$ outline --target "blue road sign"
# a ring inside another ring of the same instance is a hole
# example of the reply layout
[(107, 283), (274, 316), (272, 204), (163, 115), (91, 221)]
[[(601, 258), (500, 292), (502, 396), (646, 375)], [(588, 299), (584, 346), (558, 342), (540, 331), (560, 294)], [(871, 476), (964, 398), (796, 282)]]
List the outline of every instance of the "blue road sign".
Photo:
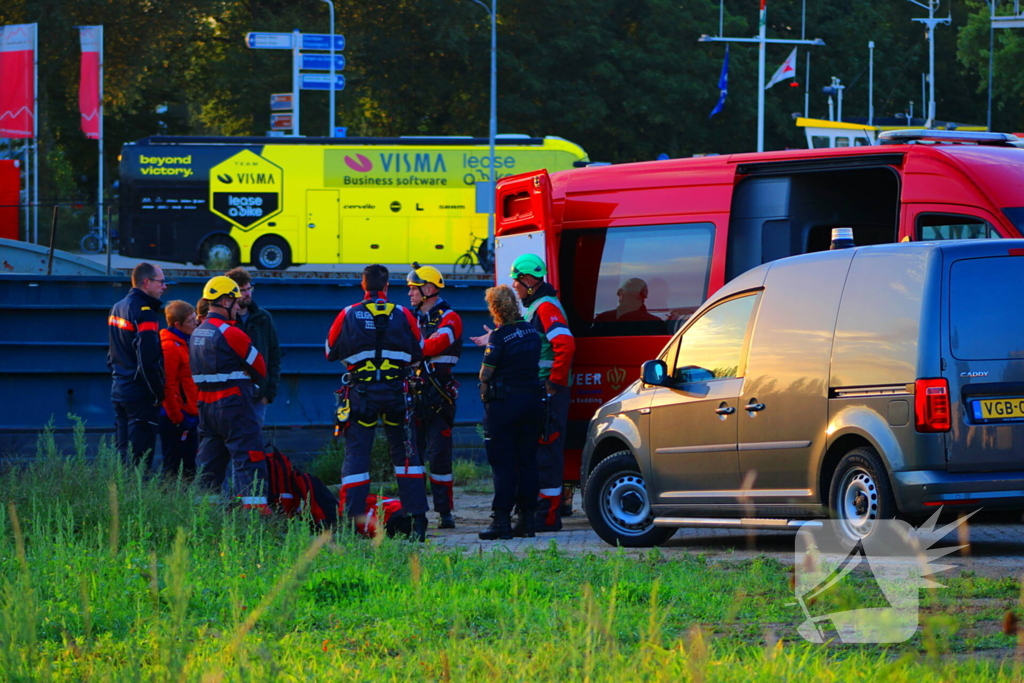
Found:
[[(324, 75), (316, 74), (302, 74), (300, 88), (306, 90), (330, 90), (330, 76), (325, 74)], [(343, 75), (337, 74), (335, 77), (335, 91), (339, 91), (344, 90), (346, 81)]]
[[(311, 50), (330, 50), (330, 34), (301, 34), (301, 42), (300, 49)], [(345, 39), (343, 35), (334, 34), (334, 50), (339, 51), (344, 50), (345, 44)]]
[(246, 34), (246, 42), (248, 47), (254, 49), (292, 49), (293, 45), (293, 33), (263, 33), (251, 32)]
[[(300, 68), (304, 70), (319, 70), (330, 71), (330, 54), (301, 54), (301, 64)], [(339, 71), (344, 70), (346, 62), (343, 54), (335, 54), (334, 64), (334, 70)]]

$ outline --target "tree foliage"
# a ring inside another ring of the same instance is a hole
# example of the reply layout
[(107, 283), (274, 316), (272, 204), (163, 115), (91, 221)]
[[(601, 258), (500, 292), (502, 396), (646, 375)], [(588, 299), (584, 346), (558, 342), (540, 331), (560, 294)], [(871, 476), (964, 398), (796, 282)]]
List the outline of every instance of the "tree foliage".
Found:
[[(732, 45), (729, 94), (724, 111), (711, 119), (725, 45), (697, 40), (701, 34), (719, 35), (719, 3), (714, 0), (578, 0), (570, 4), (500, 0), (498, 7), (498, 132), (558, 135), (582, 144), (593, 159), (618, 162), (703, 153), (749, 151), (756, 140), (757, 46), (749, 43)], [(290, 52), (247, 49), (242, 38), (249, 31), (324, 33), (328, 27), (328, 8), (322, 0), (73, 0), (8, 0), (0, 5), (0, 24), (38, 22), (40, 30), (40, 102), (44, 197), (88, 199), (95, 184), (95, 144), (80, 133), (77, 109), (78, 25), (105, 25), (105, 129), (111, 177), (116, 177), (116, 152), (123, 143), (153, 134), (259, 135), (269, 128), (269, 94), (291, 91)], [(470, 0), (336, 0), (336, 32), (346, 35), (346, 89), (337, 95), (338, 125), (348, 125), (350, 135), (487, 135), (489, 103), (490, 36), (488, 12)], [(923, 25), (911, 20), (926, 13), (912, 2), (770, 0), (768, 8), (768, 37), (789, 38), (822, 38), (828, 46), (799, 49), (797, 88), (784, 81), (766, 92), (766, 147), (804, 146), (791, 114), (804, 111), (806, 54), (812, 53), (809, 115), (827, 117), (827, 102), (820, 89), (835, 75), (845, 84), (844, 116), (868, 114), (868, 40), (875, 41), (874, 100), (876, 117), (910, 111), (922, 115), (921, 74), (927, 71), (928, 54)], [(987, 2), (967, 0), (952, 6), (952, 26), (936, 28), (937, 118), (983, 124), (988, 53)], [(1012, 30), (997, 35), (996, 125), (1019, 130), (1024, 83), (1014, 70), (1024, 44)], [(757, 0), (724, 0), (722, 35), (738, 37), (757, 34)], [(326, 92), (302, 93), (301, 132), (323, 136), (328, 130)], [(778, 44), (767, 47), (767, 75), (781, 63), (792, 47)]]

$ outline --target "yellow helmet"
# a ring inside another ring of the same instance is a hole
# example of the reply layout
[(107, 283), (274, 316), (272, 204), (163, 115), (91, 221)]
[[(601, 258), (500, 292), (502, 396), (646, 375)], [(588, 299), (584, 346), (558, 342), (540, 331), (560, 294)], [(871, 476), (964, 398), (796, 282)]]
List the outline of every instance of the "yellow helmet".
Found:
[(236, 282), (230, 278), (222, 275), (211, 278), (206, 284), (203, 290), (203, 299), (211, 301), (215, 301), (224, 296), (230, 296), (233, 298), (241, 298), (241, 294)]
[(412, 264), (413, 269), (407, 276), (407, 285), (419, 287), (429, 283), (434, 285), (440, 289), (444, 288), (444, 280), (440, 271), (436, 268), (432, 266), (421, 266), (417, 261)]

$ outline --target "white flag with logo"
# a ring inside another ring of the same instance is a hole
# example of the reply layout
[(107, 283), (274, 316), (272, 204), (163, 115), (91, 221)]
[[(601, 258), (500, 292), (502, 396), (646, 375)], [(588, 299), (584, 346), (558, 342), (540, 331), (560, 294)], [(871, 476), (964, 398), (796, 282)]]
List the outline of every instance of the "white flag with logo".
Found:
[(773, 75), (765, 87), (766, 90), (770, 88), (776, 83), (786, 79), (795, 77), (796, 73), (796, 68), (797, 48), (793, 48), (791, 53)]

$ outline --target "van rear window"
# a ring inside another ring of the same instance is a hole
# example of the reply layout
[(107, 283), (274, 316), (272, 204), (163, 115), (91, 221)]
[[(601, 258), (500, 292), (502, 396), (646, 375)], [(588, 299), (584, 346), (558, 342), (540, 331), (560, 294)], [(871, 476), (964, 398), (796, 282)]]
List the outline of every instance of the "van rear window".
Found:
[(590, 230), (566, 230), (561, 235), (560, 260), (560, 298), (565, 302), (571, 330), (576, 336), (622, 336), (667, 335), (679, 328), (706, 299), (715, 229), (713, 222), (671, 225), (618, 227)]
[(1024, 359), (1024, 315), (1021, 311), (1020, 289), (1024, 278), (1024, 258), (1012, 256), (958, 260), (952, 264), (950, 286), (951, 348), (954, 358), (966, 360)]

